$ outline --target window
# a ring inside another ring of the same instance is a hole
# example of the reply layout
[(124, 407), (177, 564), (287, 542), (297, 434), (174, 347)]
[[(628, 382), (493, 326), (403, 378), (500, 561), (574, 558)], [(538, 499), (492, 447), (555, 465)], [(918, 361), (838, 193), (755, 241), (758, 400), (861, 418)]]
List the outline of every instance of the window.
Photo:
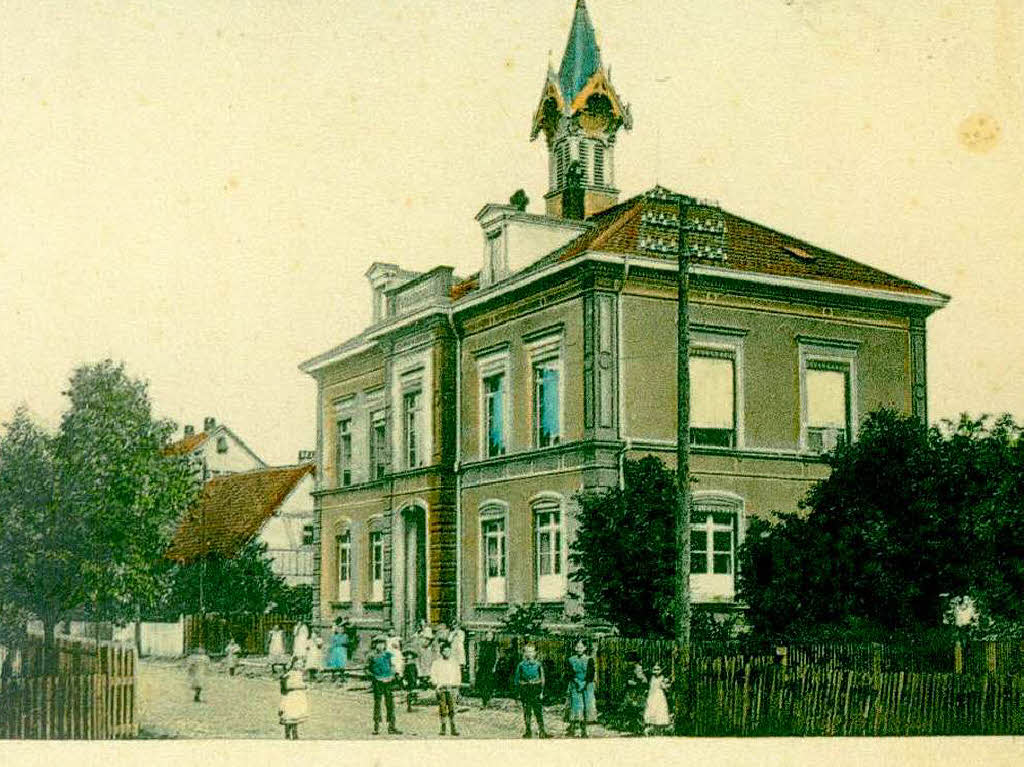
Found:
[(697, 602), (733, 600), (735, 596), (736, 555), (738, 543), (738, 524), (742, 503), (735, 498), (715, 498), (695, 499), (691, 516), (690, 534), (691, 556), (691, 590)]
[(217, 440), (216, 447), (217, 452), (222, 454), (228, 452), (228, 442), (226, 436), (219, 436)]
[(594, 146), (594, 163), (593, 173), (594, 185), (601, 186), (605, 184), (604, 172), (604, 148), (602, 144), (598, 143)]
[(388, 454), (386, 420), (385, 411), (381, 410), (373, 413), (371, 417), (370, 440), (370, 472), (371, 480), (381, 479), (385, 477), (388, 465)]
[(351, 601), (352, 562), (351, 557), (351, 533), (347, 531), (337, 539), (338, 567), (338, 593), (337, 600), (342, 603)]
[(556, 171), (558, 188), (562, 188), (565, 184), (569, 161), (568, 143), (563, 142), (556, 148)]
[(406, 468), (415, 468), (422, 464), (422, 452), (420, 442), (421, 391), (416, 390), (403, 393), (403, 439)]
[(370, 602), (383, 602), (384, 596), (383, 563), (384, 559), (383, 546), (383, 532), (378, 531), (370, 533), (370, 565), (371, 587)]
[(507, 601), (507, 574), (506, 519), (503, 513), (491, 512), (481, 520), (481, 535), (483, 546), (483, 574), (484, 586), (483, 595), (485, 603), (503, 603)]
[(304, 525), (303, 530), (302, 545), (307, 546), (313, 545), (314, 541), (314, 529), (313, 525)]
[(690, 443), (694, 445), (721, 447), (736, 447), (735, 410), (736, 405), (735, 390), (735, 360), (732, 352), (697, 348), (690, 353)]
[(566, 590), (566, 581), (563, 543), (562, 516), (560, 506), (555, 504), (547, 504), (534, 508), (537, 587), (537, 599), (542, 600), (559, 600), (564, 598)]
[(501, 230), (496, 230), (486, 235), (487, 259), (487, 264), (490, 275), (490, 281), (493, 282), (500, 280), (505, 274), (502, 247)]
[(589, 153), (589, 147), (587, 141), (584, 140), (579, 143), (579, 160), (583, 183), (588, 184), (590, 178)]
[(848, 443), (854, 436), (856, 405), (856, 343), (831, 341), (799, 337), (800, 345), (801, 431), (801, 448), (812, 453), (830, 452), (840, 445)]
[(540, 448), (558, 445), (560, 441), (560, 360), (555, 358), (534, 362), (533, 369), (534, 395), (533, 399), (534, 429), (534, 442), (536, 447)]
[(829, 452), (840, 444), (845, 444), (849, 428), (849, 369), (840, 364), (809, 361), (805, 375), (807, 412), (806, 447), (813, 452)]
[(338, 421), (338, 436), (337, 473), (339, 486), (346, 487), (352, 484), (352, 450), (351, 417)]
[(506, 451), (504, 426), (505, 390), (505, 374), (501, 372), (487, 376), (483, 380), (484, 412), (484, 422), (487, 458), (504, 455)]

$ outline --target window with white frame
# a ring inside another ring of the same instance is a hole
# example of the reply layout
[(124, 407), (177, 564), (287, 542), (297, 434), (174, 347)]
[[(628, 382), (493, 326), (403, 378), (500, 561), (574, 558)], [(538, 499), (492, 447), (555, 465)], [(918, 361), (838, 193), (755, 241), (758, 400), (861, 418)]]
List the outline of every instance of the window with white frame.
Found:
[(418, 389), (404, 391), (402, 400), (403, 420), (403, 450), (406, 468), (415, 468), (423, 464), (421, 441), (420, 437), (421, 431), (422, 392)]
[(507, 602), (507, 515), (502, 507), (489, 507), (481, 511), (481, 530), (483, 577), (483, 602), (490, 604), (498, 604)]
[(493, 457), (504, 455), (507, 450), (508, 397), (507, 393), (508, 353), (507, 347), (503, 347), (496, 351), (490, 351), (481, 355), (477, 361), (480, 383), (481, 457)]
[(370, 546), (370, 602), (383, 602), (384, 596), (384, 534), (380, 531), (370, 532), (369, 542)]
[(814, 453), (830, 452), (840, 445), (847, 444), (853, 437), (855, 418), (856, 344), (803, 339), (800, 346), (801, 419), (801, 445), (804, 450)]
[(383, 409), (372, 413), (370, 419), (369, 451), (370, 455), (370, 480), (375, 480), (384, 478), (387, 472), (388, 462), (388, 453), (386, 419), (386, 413)]
[(562, 437), (562, 397), (561, 374), (562, 370), (561, 353), (561, 333), (546, 333), (543, 337), (526, 343), (531, 360), (532, 378), (532, 409), (531, 416), (534, 448), (543, 448), (560, 444)]
[(690, 361), (690, 443), (698, 446), (736, 447), (736, 411), (735, 380), (736, 360), (733, 351), (698, 347), (691, 350)]
[(691, 556), (690, 577), (691, 591), (695, 602), (720, 601), (732, 601), (735, 597), (735, 582), (737, 549), (739, 541), (739, 525), (743, 502), (727, 496), (719, 497), (694, 498), (691, 514), (690, 535)]
[(560, 600), (565, 597), (567, 585), (563, 527), (563, 516), (560, 503), (553, 501), (544, 501), (534, 505), (533, 510), (534, 517), (537, 590), (537, 599), (544, 601)]
[(346, 487), (352, 484), (352, 418), (339, 419), (337, 427), (338, 435), (337, 456), (336, 465), (338, 486)]
[(337, 544), (338, 587), (337, 602), (351, 602), (352, 586), (352, 563), (351, 532), (347, 530), (338, 537)]

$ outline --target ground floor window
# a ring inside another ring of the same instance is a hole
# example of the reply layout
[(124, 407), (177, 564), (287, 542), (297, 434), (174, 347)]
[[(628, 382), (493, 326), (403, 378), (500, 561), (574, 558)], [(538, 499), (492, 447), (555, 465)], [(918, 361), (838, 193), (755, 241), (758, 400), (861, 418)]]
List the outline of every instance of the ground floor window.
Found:
[(383, 532), (375, 531), (370, 534), (370, 577), (371, 585), (370, 602), (384, 602), (384, 569)]
[(503, 513), (492, 513), (483, 517), (481, 521), (481, 534), (483, 545), (483, 563), (484, 599), (486, 603), (503, 603), (507, 601), (507, 551), (506, 520)]
[(736, 554), (739, 541), (739, 524), (742, 508), (740, 501), (729, 497), (708, 497), (694, 499), (690, 528), (691, 562), (691, 589), (694, 601), (732, 601), (735, 597)]
[(351, 564), (351, 533), (347, 531), (338, 537), (338, 593), (337, 598), (339, 602), (347, 602), (351, 600), (351, 577), (352, 573)]
[(542, 600), (559, 600), (565, 597), (567, 587), (564, 544), (563, 517), (560, 505), (556, 501), (534, 505), (535, 545), (537, 585), (537, 599)]

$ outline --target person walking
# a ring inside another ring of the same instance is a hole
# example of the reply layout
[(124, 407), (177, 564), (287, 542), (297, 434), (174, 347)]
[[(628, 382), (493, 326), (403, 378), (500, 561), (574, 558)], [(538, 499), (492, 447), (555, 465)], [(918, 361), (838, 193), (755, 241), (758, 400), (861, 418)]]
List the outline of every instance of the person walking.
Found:
[(523, 658), (516, 667), (513, 677), (513, 685), (522, 704), (525, 729), (522, 738), (532, 738), (531, 717), (537, 720), (539, 738), (545, 738), (550, 737), (544, 727), (542, 703), (545, 678), (543, 666), (536, 658), (536, 647), (528, 643), (523, 650)]
[(494, 687), (498, 661), (497, 646), (493, 632), (488, 631), (477, 645), (477, 653), (476, 690), (480, 694), (483, 708), (487, 708), (492, 696)]
[(671, 719), (665, 692), (668, 686), (662, 674), (662, 670), (660, 664), (655, 664), (652, 670), (644, 713), (644, 722), (648, 734), (661, 734), (671, 723)]
[(567, 701), (569, 722), (567, 731), (567, 735), (571, 735), (575, 729), (582, 738), (587, 738), (585, 702), (585, 693), (588, 682), (593, 679), (593, 662), (587, 653), (587, 648), (584, 640), (578, 640), (575, 645), (573, 654), (567, 660)]
[(225, 659), (229, 675), (234, 677), (238, 663), (238, 655), (241, 649), (240, 645), (236, 641), (232, 636), (225, 649), (226, 655)]
[(197, 703), (201, 702), (201, 695), (204, 685), (207, 672), (210, 665), (210, 660), (203, 646), (199, 644), (189, 656), (186, 662), (186, 667), (189, 684), (194, 694), (193, 700)]
[(367, 660), (367, 668), (370, 676), (374, 703), (373, 714), (373, 734), (378, 735), (382, 716), (382, 704), (385, 709), (388, 726), (388, 732), (392, 734), (401, 734), (396, 725), (393, 691), (395, 676), (391, 653), (386, 649), (386, 639), (382, 636), (378, 636), (373, 639), (371, 656)]
[(309, 717), (309, 705), (301, 660), (296, 656), (291, 659), (288, 670), (280, 678), (281, 696), (278, 712), (279, 716), (279, 721), (284, 727), (285, 738), (298, 740), (298, 725)]
[(452, 647), (448, 642), (440, 647), (441, 657), (433, 661), (430, 670), (431, 684), (436, 688), (440, 721), (440, 735), (446, 735), (446, 719), (450, 724), (451, 736), (458, 736), (455, 718), (456, 712), (456, 701), (461, 682), (461, 670), (452, 654)]

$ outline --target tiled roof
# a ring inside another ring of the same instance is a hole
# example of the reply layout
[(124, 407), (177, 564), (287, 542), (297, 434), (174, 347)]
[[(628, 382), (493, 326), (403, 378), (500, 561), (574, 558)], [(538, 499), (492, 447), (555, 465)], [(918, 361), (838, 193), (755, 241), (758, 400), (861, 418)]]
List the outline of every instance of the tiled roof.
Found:
[[(945, 297), (918, 284), (853, 260), (720, 209), (697, 205), (694, 211), (712, 211), (712, 216), (725, 225), (722, 240), (724, 258), (691, 257), (691, 264), (717, 267), (727, 270), (802, 279), (941, 298)], [(517, 275), (521, 276), (558, 262), (567, 261), (588, 251), (597, 251), (675, 260), (675, 254), (653, 252), (641, 246), (641, 232), (645, 211), (654, 211), (656, 205), (648, 194), (641, 194), (588, 218), (594, 226), (561, 248), (536, 261)]]
[(294, 466), (277, 467), (215, 477), (207, 482), (197, 504), (181, 521), (167, 554), (167, 558), (189, 562), (210, 552), (231, 556), (255, 536), (280, 505), (295, 488), (299, 481), (315, 469), (311, 463)]
[(191, 453), (210, 437), (207, 432), (199, 432), (184, 437), (176, 442), (172, 443), (166, 448), (166, 453), (175, 455)]

